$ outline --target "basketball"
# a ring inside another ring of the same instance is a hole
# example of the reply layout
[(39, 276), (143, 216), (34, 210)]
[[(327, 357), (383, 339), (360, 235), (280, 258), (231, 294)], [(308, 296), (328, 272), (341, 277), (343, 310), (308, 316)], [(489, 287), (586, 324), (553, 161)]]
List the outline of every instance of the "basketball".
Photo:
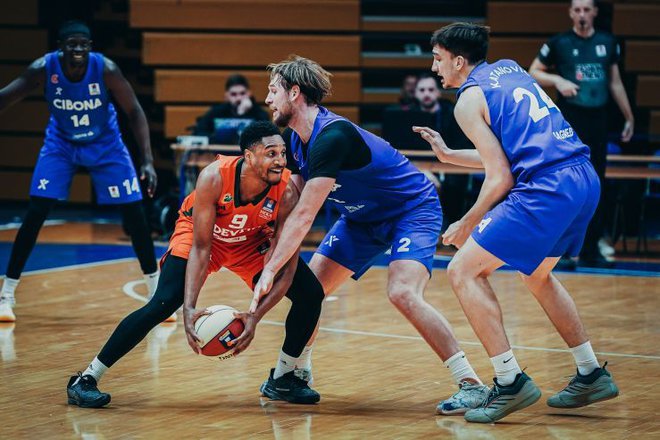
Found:
[(234, 348), (228, 344), (242, 334), (244, 327), (242, 320), (235, 318), (234, 315), (238, 311), (230, 306), (222, 305), (217, 305), (206, 308), (212, 313), (200, 317), (195, 323), (195, 330), (204, 343), (201, 349), (201, 353), (206, 356), (212, 357), (216, 357), (221, 360), (227, 359), (233, 357)]

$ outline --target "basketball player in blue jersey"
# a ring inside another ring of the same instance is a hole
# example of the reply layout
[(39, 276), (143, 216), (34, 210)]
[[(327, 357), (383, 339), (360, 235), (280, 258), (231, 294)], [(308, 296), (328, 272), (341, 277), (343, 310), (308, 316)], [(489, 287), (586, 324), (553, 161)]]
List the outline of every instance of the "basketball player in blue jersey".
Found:
[(13, 311), (15, 290), (26, 262), (34, 246), (40, 229), (49, 212), (57, 201), (67, 199), (72, 179), (79, 165), (89, 170), (96, 192), (98, 203), (119, 206), (145, 277), (150, 296), (156, 289), (158, 273), (153, 244), (142, 205), (142, 195), (136, 173), (118, 127), (115, 109), (111, 97), (126, 114), (140, 149), (142, 162), (140, 178), (146, 181), (149, 196), (153, 196), (156, 186), (156, 174), (154, 168), (146, 117), (130, 85), (114, 62), (91, 50), (92, 41), (88, 27), (82, 22), (72, 21), (64, 24), (59, 31), (59, 49), (34, 61), (22, 75), (0, 90), (0, 111), (24, 98), (34, 89), (43, 86), (50, 113), (50, 117), (43, 146), (33, 173), (28, 211), (15, 239), (3, 284), (0, 302), (0, 321), (16, 321)]
[(577, 255), (583, 242), (587, 226), (599, 200), (600, 183), (589, 159), (589, 148), (582, 143), (552, 101), (525, 70), (512, 60), (500, 60), (491, 64), (485, 62), (488, 45), (488, 27), (467, 23), (454, 23), (435, 32), (431, 40), (434, 59), (432, 69), (440, 78), (444, 88), (459, 88), (455, 114), (458, 122), (477, 150), (450, 150), (437, 132), (425, 127), (413, 128), (429, 143), (442, 162), (485, 169), (486, 177), (477, 201), (461, 220), (451, 225), (443, 235), (443, 244), (452, 244), (459, 248), (447, 269), (450, 282), (473, 328), (490, 356), (496, 375), (490, 394), (480, 407), (466, 412), (465, 419), (472, 422), (491, 423), (532, 404), (540, 398), (542, 392), (520, 368), (513, 354), (504, 329), (500, 307), (488, 280), (490, 274), (505, 263), (518, 270), (524, 283), (537, 299), (573, 354), (578, 372), (566, 388), (548, 399), (548, 405), (557, 408), (574, 408), (617, 397), (618, 390), (609, 372), (599, 365), (574, 302), (566, 290), (551, 272), (562, 254)]
[[(437, 412), (443, 414), (460, 414), (478, 405), (486, 396), (489, 390), (479, 379), (460, 349), (450, 326), (443, 316), (424, 300), (423, 294), (431, 275), (434, 255), (442, 224), (442, 215), (438, 196), (431, 182), (402, 155), (385, 141), (321, 106), (320, 102), (331, 91), (330, 74), (314, 61), (295, 56), (287, 60), (270, 66), (271, 78), (266, 104), (272, 109), (274, 122), (281, 127), (288, 127), (283, 134), (290, 156), (287, 162), (301, 191), (299, 202), (285, 222), (281, 234), (254, 290), (254, 299), (251, 309), (271, 290), (274, 278), (299, 247), (321, 207), (327, 199), (342, 215), (327, 234), (310, 262), (310, 267), (321, 283), (327, 296), (351, 276), (357, 280), (373, 263), (374, 259), (391, 249), (387, 290), (390, 301), (413, 325), (449, 369), (460, 390), (456, 394), (438, 405)], [(311, 353), (312, 337), (302, 356), (296, 360), (281, 353), (279, 362), (311, 381)], [(269, 378), (262, 387), (262, 393), (271, 398), (275, 395), (272, 384), (273, 378)]]

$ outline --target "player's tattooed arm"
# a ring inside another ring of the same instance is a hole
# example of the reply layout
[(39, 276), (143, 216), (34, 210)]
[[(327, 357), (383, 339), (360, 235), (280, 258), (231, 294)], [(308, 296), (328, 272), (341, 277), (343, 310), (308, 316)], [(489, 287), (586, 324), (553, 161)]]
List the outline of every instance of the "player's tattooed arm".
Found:
[(31, 92), (44, 84), (45, 80), (45, 58), (41, 57), (30, 64), (26, 70), (17, 78), (0, 90), (0, 111), (18, 102), (27, 96)]
[(201, 341), (194, 328), (194, 321), (207, 312), (195, 309), (199, 293), (206, 278), (210, 255), (213, 231), (216, 215), (216, 204), (222, 189), (222, 178), (218, 170), (218, 162), (216, 161), (207, 166), (200, 174), (197, 181), (193, 211), (193, 244), (189, 254), (186, 270), (183, 309), (184, 325), (188, 342), (193, 351), (199, 353), (200, 347), (205, 341)]
[(146, 180), (148, 196), (153, 197), (157, 184), (157, 178), (153, 163), (153, 158), (150, 141), (149, 133), (149, 129), (146, 116), (130, 84), (126, 79), (117, 65), (109, 59), (105, 57), (104, 62), (104, 81), (116, 102), (123, 112), (127, 115), (131, 129), (140, 149), (141, 159), (140, 180)]
[(497, 203), (502, 200), (514, 185), (514, 181), (509, 162), (499, 141), (490, 128), (487, 103), (481, 89), (477, 87), (470, 87), (462, 94), (456, 106), (455, 115), (460, 127), (477, 148), (485, 169), (485, 179), (476, 202), (472, 207), (460, 220), (449, 226), (447, 230), (443, 235), (443, 244), (452, 244), (458, 247), (462, 246), (474, 228), (488, 211)]

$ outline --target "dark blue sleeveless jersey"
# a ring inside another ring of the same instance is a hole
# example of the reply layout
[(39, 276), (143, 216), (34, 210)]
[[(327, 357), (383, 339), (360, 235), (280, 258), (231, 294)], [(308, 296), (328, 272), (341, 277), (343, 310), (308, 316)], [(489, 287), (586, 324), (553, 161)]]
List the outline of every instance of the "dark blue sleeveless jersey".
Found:
[[(372, 158), (370, 164), (355, 170), (340, 170), (334, 187), (327, 200), (335, 205), (339, 211), (348, 219), (360, 222), (378, 222), (398, 216), (414, 208), (429, 199), (437, 198), (437, 194), (431, 182), (401, 154), (388, 143), (379, 137), (351, 123), (370, 149)], [(308, 145), (310, 150), (314, 148), (314, 141), (323, 129), (334, 122), (348, 120), (320, 106)], [(304, 145), (297, 133), (292, 130), (290, 147), (294, 158), (304, 179), (308, 181), (309, 165), (305, 158), (309, 157), (309, 151), (303, 155)]]
[(89, 55), (87, 71), (83, 79), (78, 82), (71, 82), (64, 75), (56, 52), (47, 53), (45, 57), (46, 72), (45, 95), (50, 111), (50, 117), (46, 132), (47, 136), (54, 136), (58, 138), (79, 143), (88, 143), (115, 136), (120, 136), (116, 117), (116, 113), (103, 80), (104, 64), (103, 55), (92, 51)]
[(557, 107), (537, 83), (525, 70), (512, 60), (500, 60), (492, 64), (484, 62), (475, 67), (459, 90), (458, 95), (470, 86), (478, 86), (483, 90), (489, 109), (491, 129), (499, 140), (511, 165), (511, 170), (517, 181), (527, 181), (535, 172), (558, 165), (572, 159), (589, 159), (589, 149), (578, 137)]

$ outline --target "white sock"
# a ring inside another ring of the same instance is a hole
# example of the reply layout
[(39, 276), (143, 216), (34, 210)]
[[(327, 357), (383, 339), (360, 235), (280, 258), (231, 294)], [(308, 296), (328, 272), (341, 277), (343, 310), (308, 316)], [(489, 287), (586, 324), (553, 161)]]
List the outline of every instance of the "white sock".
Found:
[(295, 358), (281, 351), (275, 370), (273, 374), (273, 378), (276, 379), (283, 376), (283, 375), (293, 371), (295, 367), (297, 358)]
[(13, 305), (15, 302), (15, 298), (14, 296), (16, 288), (20, 281), (19, 279), (14, 279), (5, 277), (4, 279), (0, 296), (5, 299), (9, 301)]
[(89, 365), (82, 375), (88, 375), (93, 376), (97, 383), (98, 383), (103, 375), (108, 369), (96, 356)]
[(450, 369), (451, 374), (456, 384), (458, 384), (465, 379), (471, 379), (476, 381), (477, 383), (482, 384), (482, 383), (478, 376), (469, 363), (464, 352), (463, 351), (459, 351), (444, 362), (445, 366)]
[(143, 275), (145, 283), (146, 283), (148, 292), (148, 298), (151, 298), (154, 294), (156, 290), (158, 283), (160, 273), (161, 272), (157, 271), (151, 274), (145, 274)]
[(313, 345), (306, 346), (303, 350), (296, 363), (296, 367), (300, 369), (311, 370), (312, 366), (311, 360)]
[(499, 355), (495, 356), (490, 359), (494, 367), (498, 384), (504, 386), (511, 385), (515, 380), (516, 375), (522, 372), (512, 351), (512, 349)]
[(570, 350), (574, 357), (579, 374), (584, 375), (588, 375), (596, 369), (599, 368), (599, 364), (589, 340), (586, 342), (570, 349)]

